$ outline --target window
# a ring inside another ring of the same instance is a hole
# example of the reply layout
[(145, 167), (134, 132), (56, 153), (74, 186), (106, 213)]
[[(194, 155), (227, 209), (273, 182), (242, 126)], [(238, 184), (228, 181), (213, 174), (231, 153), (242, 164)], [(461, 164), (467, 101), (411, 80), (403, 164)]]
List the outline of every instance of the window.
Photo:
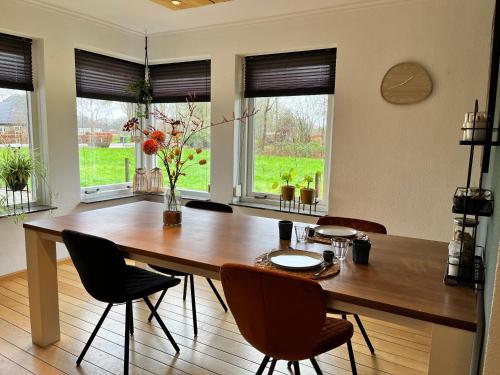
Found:
[[(122, 126), (128, 119), (134, 116), (134, 104), (125, 102), (112, 101), (84, 98), (77, 98), (77, 116), (80, 169), (80, 187), (89, 188), (107, 185), (128, 184), (132, 179), (135, 167), (135, 158), (136, 146), (131, 137), (130, 133), (122, 132)], [(84, 189), (88, 192), (96, 191), (91, 189)]]
[[(32, 58), (32, 40), (24, 38), (0, 33), (0, 154), (5, 152), (7, 147), (13, 147), (24, 153), (33, 153), (31, 137), (31, 113), (30, 109), (31, 99), (31, 91), (33, 91)], [(35, 190), (36, 182), (32, 178), (29, 182), (29, 196), (24, 192), (16, 192), (16, 205), (20, 202), (21, 197), (26, 204), (28, 198), (32, 203), (36, 198)], [(5, 182), (0, 179), (0, 196), (5, 196)]]
[(129, 84), (140, 80), (144, 74), (144, 65), (80, 50), (75, 50), (75, 58), (77, 97), (77, 118), (80, 165), (80, 184), (82, 188), (82, 192), (87, 194), (109, 190), (125, 189), (130, 187), (135, 168), (141, 166), (137, 157), (140, 153), (140, 146), (133, 142), (129, 133), (122, 132), (122, 126), (127, 120), (135, 115), (135, 99), (128, 89)]
[[(211, 64), (210, 60), (195, 61), (155, 65), (150, 66), (153, 94), (153, 104), (156, 108), (170, 117), (175, 118), (188, 115), (188, 108), (186, 101), (187, 97), (196, 102), (196, 111), (195, 115), (206, 123), (210, 123)], [(207, 164), (202, 167), (191, 168), (186, 175), (180, 179), (177, 186), (182, 190), (192, 192), (208, 192), (210, 181), (210, 130), (208, 129), (194, 136), (189, 146), (194, 149), (199, 147), (203, 149), (202, 156), (207, 160)], [(153, 123), (158, 129), (163, 130), (161, 121)], [(155, 164), (162, 167), (162, 161), (157, 159)], [(166, 180), (164, 185), (168, 185)]]
[(245, 95), (248, 107), (257, 109), (258, 113), (250, 119), (247, 133), (245, 169), (245, 196), (250, 197), (258, 197), (279, 198), (279, 187), (273, 186), (280, 178), (280, 174), (294, 170), (295, 175), (292, 184), (302, 183), (305, 176), (319, 176), (319, 198), (324, 202), (327, 195), (323, 193), (327, 188), (330, 164), (331, 112), (333, 107), (336, 49), (321, 50), (247, 57), (245, 61)]

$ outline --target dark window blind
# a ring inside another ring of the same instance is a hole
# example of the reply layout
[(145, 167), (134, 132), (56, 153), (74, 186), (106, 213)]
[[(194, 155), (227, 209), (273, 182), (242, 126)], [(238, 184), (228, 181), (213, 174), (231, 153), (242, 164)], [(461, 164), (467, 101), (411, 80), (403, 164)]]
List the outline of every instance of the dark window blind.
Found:
[(0, 88), (16, 89), (29, 91), (33, 91), (32, 56), (32, 40), (29, 39), (0, 33)]
[(75, 54), (76, 82), (77, 96), (87, 98), (128, 102), (136, 102), (134, 94), (128, 91), (129, 84), (144, 79), (144, 65), (107, 56), (76, 49)]
[(324, 49), (318, 50), (255, 56), (249, 56), (245, 58), (245, 97), (263, 97), (304, 95), (333, 94), (335, 90), (336, 49)]
[(150, 66), (150, 73), (152, 84), (153, 98), (153, 102), (158, 103), (162, 102), (165, 103), (184, 102), (190, 95), (196, 102), (209, 102), (211, 89), (211, 64), (210, 60), (174, 63), (154, 65)]

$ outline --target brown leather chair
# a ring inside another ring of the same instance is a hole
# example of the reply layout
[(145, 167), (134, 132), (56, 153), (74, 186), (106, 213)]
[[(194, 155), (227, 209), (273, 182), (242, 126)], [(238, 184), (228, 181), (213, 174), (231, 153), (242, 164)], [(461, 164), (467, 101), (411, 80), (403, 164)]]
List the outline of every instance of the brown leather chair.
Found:
[(310, 360), (317, 374), (322, 374), (314, 356), (316, 356), (347, 343), (353, 373), (356, 374), (356, 368), (350, 340), (353, 334), (353, 325), (346, 320), (327, 317), (324, 292), (317, 282), (303, 278), (258, 268), (235, 264), (224, 264), (221, 269), (221, 280), (226, 298), (241, 333), (248, 342), (265, 355), (257, 373), (261, 375), (272, 357), (269, 374), (273, 373), (277, 360), (284, 360), (293, 362), (294, 374), (300, 374), (299, 361), (306, 359)]
[[(349, 227), (360, 231), (367, 232), (383, 234), (387, 234), (387, 230), (385, 226), (378, 223), (360, 219), (349, 218), (328, 216), (325, 216), (318, 219), (317, 224), (320, 225), (336, 225)], [(372, 354), (375, 352), (374, 348), (358, 315), (357, 314), (353, 314), (354, 317), (362, 334), (364, 339)], [(342, 319), (346, 319), (347, 313), (342, 311), (336, 310), (329, 310), (328, 313), (338, 314), (342, 315)]]

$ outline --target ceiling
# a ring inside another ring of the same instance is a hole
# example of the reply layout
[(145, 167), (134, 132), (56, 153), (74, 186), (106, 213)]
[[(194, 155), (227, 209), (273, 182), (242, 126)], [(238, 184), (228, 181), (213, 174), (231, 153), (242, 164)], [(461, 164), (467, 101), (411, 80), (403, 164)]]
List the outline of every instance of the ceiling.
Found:
[(176, 31), (238, 22), (242, 22), (287, 15), (308, 13), (334, 7), (358, 6), (375, 3), (383, 3), (392, 2), (398, 0), (236, 0), (205, 6), (177, 11), (171, 10), (151, 0), (136, 0), (130, 1), (114, 0), (21, 0), (55, 10), (88, 18), (131, 31), (142, 33), (147, 29), (150, 34)]

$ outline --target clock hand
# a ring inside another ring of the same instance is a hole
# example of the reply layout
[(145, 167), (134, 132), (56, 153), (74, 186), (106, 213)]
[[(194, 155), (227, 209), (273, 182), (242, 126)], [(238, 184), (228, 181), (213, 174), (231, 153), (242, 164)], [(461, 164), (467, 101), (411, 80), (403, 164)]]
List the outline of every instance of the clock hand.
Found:
[(414, 76), (412, 76), (410, 77), (404, 81), (396, 85), (392, 86), (386, 89), (390, 90), (395, 88), (400, 87), (406, 84), (414, 78)]

